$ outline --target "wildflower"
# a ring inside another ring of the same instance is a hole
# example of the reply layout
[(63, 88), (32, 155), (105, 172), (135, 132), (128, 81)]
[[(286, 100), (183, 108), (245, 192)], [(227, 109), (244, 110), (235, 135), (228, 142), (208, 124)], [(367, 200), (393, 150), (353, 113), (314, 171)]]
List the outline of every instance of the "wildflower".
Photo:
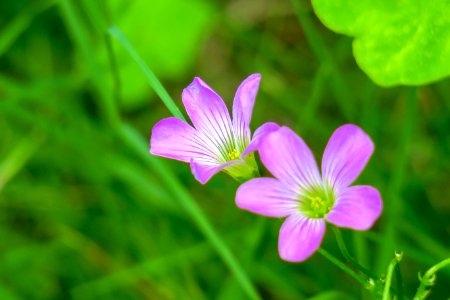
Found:
[(330, 138), (322, 159), (322, 176), (320, 173), (312, 153), (303, 140), (286, 126), (266, 135), (259, 145), (258, 149), (262, 162), (275, 178), (258, 178), (250, 180), (239, 187), (236, 197), (237, 206), (257, 214), (272, 217), (287, 217), (280, 229), (278, 246), (280, 257), (286, 261), (297, 262), (304, 261), (318, 249), (320, 245), (325, 232), (326, 222), (339, 226), (359, 230), (366, 230), (370, 228), (380, 215), (382, 208), (382, 201), (378, 190), (370, 186), (350, 186), (363, 169), (373, 152), (374, 148), (373, 142), (365, 132), (355, 125), (347, 124), (337, 129)]
[(193, 126), (182, 120), (175, 117), (166, 118), (158, 122), (153, 128), (150, 143), (150, 153), (160, 156), (190, 163), (192, 173), (198, 181), (204, 184), (215, 174), (222, 170), (238, 180), (243, 180), (258, 176), (259, 172), (253, 154), (263, 135), (280, 127), (274, 123), (266, 123), (257, 129), (252, 140), (249, 126), (255, 99), (258, 91), (261, 75), (253, 74), (244, 80), (240, 85), (235, 95), (232, 112), (233, 116), (232, 120), (225, 104), (221, 97), (197, 76), (190, 85), (182, 91), (182, 100)]

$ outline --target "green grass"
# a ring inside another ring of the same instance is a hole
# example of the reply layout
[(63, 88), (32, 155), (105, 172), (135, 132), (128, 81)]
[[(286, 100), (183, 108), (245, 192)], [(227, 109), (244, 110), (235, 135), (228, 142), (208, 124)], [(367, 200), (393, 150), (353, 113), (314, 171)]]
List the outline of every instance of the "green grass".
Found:
[[(237, 85), (250, 73), (261, 72), (262, 80), (252, 120), (252, 129), (270, 120), (295, 128), (320, 159), (328, 138), (337, 126), (348, 122), (360, 125), (374, 140), (377, 149), (357, 183), (375, 185), (383, 195), (384, 211), (376, 225), (368, 232), (342, 231), (349, 253), (365, 267), (387, 277), (391, 287), (398, 290), (395, 265), (388, 268), (396, 250), (404, 253), (400, 266), (403, 279), (403, 293), (411, 299), (419, 285), (417, 273), (423, 274), (434, 265), (450, 256), (449, 232), (450, 108), (450, 85), (448, 79), (428, 86), (383, 89), (372, 83), (353, 61), (350, 38), (333, 34), (321, 25), (305, 0), (281, 1), (278, 5), (260, 2), (258, 9), (246, 6), (246, 2), (211, 2), (209, 26), (195, 27), (186, 19), (173, 18), (171, 28), (159, 28), (160, 36), (147, 36), (145, 14), (129, 15), (131, 2), (58, 0), (31, 2), (21, 1), (0, 3), (0, 299), (308, 299), (369, 299), (373, 298), (341, 264), (335, 265), (318, 253), (302, 264), (285, 263), (278, 257), (277, 242), (281, 220), (263, 218), (238, 209), (233, 201), (238, 184), (224, 174), (216, 175), (205, 187), (195, 181), (187, 164), (151, 156), (148, 151), (151, 128), (159, 120), (173, 115), (184, 119), (180, 92), (198, 75), (222, 96), (230, 107)], [(177, 73), (169, 71), (163, 53), (178, 53), (165, 47), (182, 38), (176, 34), (188, 29), (196, 49)], [(439, 269), (433, 290), (428, 299), (443, 299), (450, 296), (446, 284), (450, 279), (449, 266)], [(332, 233), (328, 231), (322, 245), (328, 258), (344, 261)], [(148, 10), (175, 11), (177, 0), (144, 3)], [(200, 13), (205, 9), (202, 0), (191, 4)], [(146, 82), (144, 89), (138, 82)]]

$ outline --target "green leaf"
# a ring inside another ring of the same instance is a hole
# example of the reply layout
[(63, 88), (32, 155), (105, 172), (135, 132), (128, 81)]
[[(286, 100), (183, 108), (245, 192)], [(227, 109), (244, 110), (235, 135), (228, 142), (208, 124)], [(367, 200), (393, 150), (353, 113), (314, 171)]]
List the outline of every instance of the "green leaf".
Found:
[(358, 1), (350, 0), (312, 0), (314, 10), (321, 21), (333, 31), (354, 37), (353, 50), (356, 61), (362, 70), (376, 83), (382, 86), (403, 85), (421, 85), (441, 79), (450, 74), (450, 0), (435, 0), (431, 1), (423, 0), (362, 0)]
[[(112, 21), (121, 29), (145, 61), (159, 78), (176, 78), (182, 76), (194, 63), (200, 48), (201, 42), (211, 29), (214, 18), (213, 8), (207, 1), (201, 0), (186, 1), (182, 0), (140, 0), (132, 1), (116, 0), (110, 2), (113, 17)], [(129, 58), (128, 54), (121, 49), (117, 49), (118, 66), (120, 70), (122, 85), (122, 90), (124, 101), (123, 105), (132, 108), (140, 105), (144, 101), (148, 101), (148, 95), (151, 91), (145, 79), (141, 75), (141, 71)]]

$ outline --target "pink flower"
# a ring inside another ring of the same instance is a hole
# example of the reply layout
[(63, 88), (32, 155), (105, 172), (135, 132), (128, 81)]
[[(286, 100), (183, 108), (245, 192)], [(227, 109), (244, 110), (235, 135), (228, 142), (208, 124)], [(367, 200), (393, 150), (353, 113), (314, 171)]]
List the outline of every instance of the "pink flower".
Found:
[(231, 120), (227, 107), (219, 95), (210, 88), (207, 84), (197, 77), (192, 82), (182, 93), (182, 100), (193, 125), (174, 117), (167, 118), (160, 121), (153, 127), (150, 143), (150, 153), (160, 156), (190, 163), (192, 173), (198, 181), (204, 184), (215, 174), (223, 170), (225, 172), (239, 180), (248, 179), (258, 175), (258, 169), (253, 154), (262, 136), (266, 133), (276, 129), (280, 126), (273, 123), (266, 123), (257, 129), (252, 139), (249, 125), (255, 100), (258, 90), (261, 77), (259, 74), (254, 74), (243, 80), (236, 93), (233, 105), (233, 119)]
[(367, 134), (361, 129), (354, 125), (348, 124), (338, 128), (331, 137), (325, 150), (322, 160), (322, 170), (321, 175), (312, 153), (303, 140), (287, 127), (283, 127), (266, 135), (260, 143), (258, 149), (262, 162), (275, 178), (258, 178), (250, 180), (239, 187), (236, 197), (236, 206), (254, 213), (270, 217), (287, 217), (280, 230), (278, 247), (280, 256), (284, 260), (294, 262), (303, 261), (313, 254), (319, 247), (325, 232), (326, 222), (339, 226), (359, 230), (366, 230), (370, 228), (380, 215), (382, 208), (382, 200), (378, 190), (370, 186), (350, 186), (364, 168), (374, 149), (373, 143)]

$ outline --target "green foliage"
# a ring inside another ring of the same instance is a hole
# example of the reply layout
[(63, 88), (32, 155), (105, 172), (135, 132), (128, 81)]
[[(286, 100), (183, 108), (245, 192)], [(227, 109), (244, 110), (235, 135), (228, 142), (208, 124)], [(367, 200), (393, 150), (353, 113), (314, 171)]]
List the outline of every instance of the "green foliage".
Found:
[(168, 93), (164, 88), (161, 83), (150, 68), (147, 65), (137, 52), (134, 47), (130, 44), (128, 40), (118, 28), (114, 26), (111, 26), (108, 31), (122, 46), (129, 54), (131, 58), (135, 61), (145, 75), (150, 86), (153, 90), (158, 96), (168, 109), (172, 115), (177, 117), (183, 120), (185, 120), (183, 115)]
[(444, 78), (450, 74), (450, 2), (446, 0), (429, 1), (425, 0), (403, 0), (399, 1), (381, 0), (364, 0), (360, 1), (344, 0), (312, 0), (314, 10), (321, 21), (328, 27), (334, 31), (354, 37), (353, 50), (356, 61), (361, 68), (373, 81), (382, 86), (402, 85), (423, 85)]
[[(320, 30), (307, 1), (295, 1), (298, 5), (295, 10), (288, 1), (261, 1), (249, 6), (250, 1), (217, 1), (213, 16), (207, 2), (188, 1), (177, 8), (154, 1), (146, 1), (141, 10), (130, 13), (135, 2), (115, 0), (120, 6), (111, 6), (111, 1), (85, 0), (33, 1), (0, 1), (0, 300), (31, 299), (97, 299), (246, 299), (252, 296), (267, 299), (370, 299), (352, 278), (318, 254), (302, 264), (290, 264), (280, 260), (277, 251), (277, 238), (281, 220), (263, 218), (235, 208), (234, 197), (238, 184), (225, 174), (218, 174), (205, 187), (194, 180), (188, 165), (148, 155), (148, 140), (152, 125), (182, 108), (180, 94), (195, 75), (200, 76), (219, 92), (230, 106), (237, 85), (249, 73), (262, 72), (262, 80), (252, 120), (252, 129), (270, 120), (295, 128), (319, 158), (329, 136), (337, 126), (349, 122), (357, 124), (370, 134), (376, 145), (375, 153), (357, 184), (370, 184), (379, 188), (384, 200), (384, 212), (374, 229), (366, 232), (342, 232), (349, 253), (366, 267), (384, 274), (396, 249), (405, 252), (401, 263), (405, 296), (411, 297), (419, 284), (417, 273), (437, 275), (428, 300), (448, 298), (449, 268), (429, 268), (449, 256), (450, 172), (450, 85), (448, 80), (412, 89), (404, 88), (382, 89), (373, 84), (352, 62), (349, 40)], [(159, 6), (160, 22), (182, 29), (180, 10), (194, 14), (198, 10), (203, 24), (170, 54), (181, 52), (169, 73), (166, 61), (146, 51), (163, 54), (164, 31), (149, 20), (147, 30), (137, 27), (123, 28), (115, 13), (143, 18), (152, 15), (152, 5)], [(332, 233), (328, 230), (322, 246), (334, 257), (342, 259)], [(134, 101), (123, 91), (138, 80), (147, 86), (139, 91), (133, 88)], [(121, 64), (134, 66), (135, 71), (128, 73)], [(159, 97), (169, 103), (170, 112)], [(261, 176), (270, 176), (263, 167)], [(391, 287), (398, 286), (394, 276)]]
[[(109, 2), (111, 14), (116, 25), (121, 28), (143, 58), (160, 78), (181, 78), (192, 65), (195, 57), (199, 50), (198, 46), (211, 28), (214, 19), (213, 10), (207, 1), (199, 0), (188, 1), (180, 0), (143, 0), (127, 1), (115, 0)], [(121, 48), (116, 48), (117, 62), (122, 81), (123, 105), (130, 109), (142, 105), (142, 94), (151, 92), (147, 82), (140, 74), (140, 70), (136, 66), (129, 58), (127, 53)]]

